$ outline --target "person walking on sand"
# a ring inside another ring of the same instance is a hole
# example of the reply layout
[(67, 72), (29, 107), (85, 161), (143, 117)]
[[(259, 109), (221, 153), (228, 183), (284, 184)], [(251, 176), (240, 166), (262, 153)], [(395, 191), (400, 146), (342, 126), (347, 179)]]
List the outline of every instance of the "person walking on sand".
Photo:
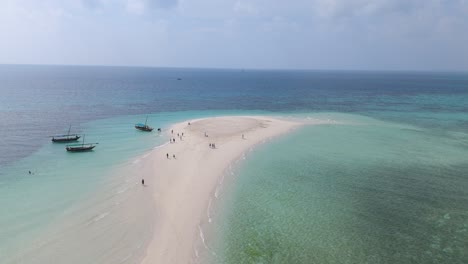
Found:
[(167, 152), (166, 156), (168, 160), (169, 157), (169, 154)]
[(174, 155), (173, 153), (173, 158), (176, 159), (175, 153)]
[(143, 178), (141, 182), (144, 187), (145, 183), (145, 182)]
[(171, 130), (171, 134), (173, 134), (173, 130)]

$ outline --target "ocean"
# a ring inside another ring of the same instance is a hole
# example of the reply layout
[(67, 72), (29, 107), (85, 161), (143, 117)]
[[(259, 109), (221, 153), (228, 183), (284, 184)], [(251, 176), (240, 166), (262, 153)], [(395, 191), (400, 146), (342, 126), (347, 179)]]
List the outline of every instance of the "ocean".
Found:
[[(0, 259), (2, 263), (47, 263), (67, 260), (73, 263), (138, 263), (151, 234), (152, 224), (157, 216), (149, 202), (141, 202), (141, 208), (130, 207), (136, 201), (150, 201), (148, 194), (139, 191), (141, 159), (152, 149), (166, 143), (166, 138), (156, 133), (141, 133), (133, 128), (134, 123), (143, 122), (147, 117), (150, 125), (165, 129), (175, 122), (206, 116), (260, 114), (302, 119), (319, 118), (337, 120), (337, 125), (307, 126), (253, 149), (227, 172), (226, 186), (216, 202), (212, 223), (206, 227), (209, 237), (199, 262), (216, 263), (468, 263), (468, 73), (259, 70), (234, 70), (63, 66), (0, 65)], [(88, 142), (100, 142), (95, 150), (85, 155), (66, 153), (63, 144), (51, 144), (49, 135), (65, 133), (71, 124), (73, 132), (85, 134)]]

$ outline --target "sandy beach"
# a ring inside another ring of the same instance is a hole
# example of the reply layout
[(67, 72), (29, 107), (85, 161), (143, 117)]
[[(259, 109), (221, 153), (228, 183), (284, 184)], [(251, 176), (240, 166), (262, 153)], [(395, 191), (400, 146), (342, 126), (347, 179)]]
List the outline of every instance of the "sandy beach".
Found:
[[(152, 170), (143, 174), (152, 176), (145, 178), (145, 183), (152, 192), (157, 213), (153, 237), (148, 247), (142, 263), (190, 263), (195, 256), (194, 244), (199, 236), (199, 224), (206, 216), (206, 211), (210, 197), (212, 197), (219, 179), (227, 167), (251, 147), (268, 139), (285, 133), (297, 127), (301, 124), (269, 117), (238, 116), (234, 117), (218, 117), (188, 121), (174, 125), (166, 132), (168, 140), (167, 144), (153, 151), (148, 160), (154, 166), (147, 168)], [(169, 143), (171, 138), (175, 138), (175, 143)], [(209, 147), (210, 143), (215, 143), (215, 148)]]

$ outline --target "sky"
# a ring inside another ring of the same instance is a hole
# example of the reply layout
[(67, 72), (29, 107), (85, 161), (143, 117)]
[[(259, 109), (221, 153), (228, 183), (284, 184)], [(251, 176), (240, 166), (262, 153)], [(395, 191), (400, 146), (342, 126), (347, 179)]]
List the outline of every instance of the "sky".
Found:
[(172, 67), (292, 69), (390, 70), (468, 71), (468, 0), (239, 0), (24, 0), (0, 0), (0, 64), (50, 64)]

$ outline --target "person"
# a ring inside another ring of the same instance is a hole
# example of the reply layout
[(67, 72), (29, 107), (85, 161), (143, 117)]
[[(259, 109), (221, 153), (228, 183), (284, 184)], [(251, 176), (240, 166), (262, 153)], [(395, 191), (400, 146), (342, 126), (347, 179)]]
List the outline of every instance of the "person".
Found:
[(176, 158), (174, 153), (173, 156), (174, 160)]
[(212, 144), (210, 142), (209, 145), (210, 149), (212, 146)]
[(242, 134), (242, 139), (244, 139), (244, 134)]
[(161, 132), (161, 128), (157, 128), (159, 129), (156, 131)]
[(175, 139), (174, 137), (173, 140), (174, 144), (176, 140)]
[(189, 123), (188, 121), (188, 125), (191, 125), (190, 121)]
[(169, 158), (169, 154), (167, 152), (166, 157), (167, 155), (167, 160)]
[(179, 137), (180, 137), (178, 132), (177, 135)]
[(182, 136), (184, 136), (184, 133), (182, 131)]
[(141, 182), (143, 186), (144, 185), (146, 184), (143, 182), (145, 182), (143, 178)]
[(29, 174), (31, 174), (31, 171), (29, 171)]
[(173, 130), (171, 130), (172, 135), (173, 134)]
[(215, 148), (216, 148), (215, 145), (215, 143), (212, 143), (212, 147)]

